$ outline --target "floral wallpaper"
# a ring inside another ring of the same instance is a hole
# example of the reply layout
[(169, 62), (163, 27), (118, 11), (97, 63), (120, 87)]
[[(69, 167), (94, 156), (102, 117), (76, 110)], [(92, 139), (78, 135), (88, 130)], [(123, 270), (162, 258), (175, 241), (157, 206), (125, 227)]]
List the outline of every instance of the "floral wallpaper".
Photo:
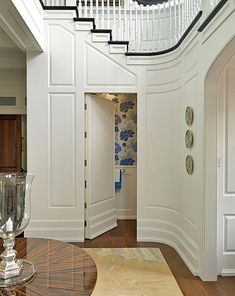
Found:
[(115, 165), (137, 165), (137, 98), (136, 94), (102, 94), (101, 96), (107, 99), (111, 100), (116, 103), (115, 108)]

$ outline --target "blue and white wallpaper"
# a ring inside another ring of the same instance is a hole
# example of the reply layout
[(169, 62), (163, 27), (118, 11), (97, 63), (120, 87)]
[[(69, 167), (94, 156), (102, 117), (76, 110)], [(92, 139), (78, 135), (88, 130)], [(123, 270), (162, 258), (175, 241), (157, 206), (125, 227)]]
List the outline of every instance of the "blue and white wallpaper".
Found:
[(115, 94), (112, 100), (116, 103), (115, 110), (115, 130), (116, 134), (115, 153), (115, 161), (116, 165), (137, 165), (137, 105), (136, 94)]
[(115, 165), (137, 165), (137, 98), (136, 94), (104, 94), (105, 98), (113, 101), (116, 103), (115, 108)]

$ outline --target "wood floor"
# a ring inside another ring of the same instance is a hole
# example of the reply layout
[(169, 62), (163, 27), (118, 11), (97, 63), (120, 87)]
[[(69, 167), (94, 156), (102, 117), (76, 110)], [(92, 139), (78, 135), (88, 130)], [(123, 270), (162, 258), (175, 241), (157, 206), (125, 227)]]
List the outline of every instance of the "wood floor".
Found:
[(118, 220), (118, 227), (102, 235), (95, 239), (91, 240), (87, 240), (83, 243), (73, 243), (76, 245), (82, 247), (108, 247), (112, 248), (117, 247), (159, 247), (166, 260), (182, 291), (185, 296), (235, 296), (235, 277), (218, 277), (218, 282), (202, 282), (198, 277), (194, 277), (181, 259), (177, 252), (172, 248), (166, 245), (158, 243), (138, 243), (136, 240), (136, 221), (132, 220)]

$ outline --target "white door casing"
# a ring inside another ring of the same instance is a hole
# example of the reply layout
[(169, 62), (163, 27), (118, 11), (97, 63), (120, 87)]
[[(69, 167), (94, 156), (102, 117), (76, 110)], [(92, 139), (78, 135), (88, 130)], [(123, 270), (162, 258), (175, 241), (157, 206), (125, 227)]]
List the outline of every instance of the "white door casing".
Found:
[(235, 77), (235, 65), (233, 69), (230, 63), (229, 67), (224, 70), (219, 81), (218, 90), (218, 116), (217, 135), (218, 133), (217, 142), (217, 176), (218, 208), (218, 241), (218, 274), (225, 275), (235, 275), (234, 263), (235, 261), (235, 115), (235, 101), (234, 97), (235, 87), (234, 81)]
[(86, 178), (85, 193), (86, 209), (85, 217), (86, 221), (85, 234), (86, 238), (92, 239), (117, 226), (116, 216), (115, 199), (114, 174), (114, 145), (115, 141), (114, 126), (114, 103), (107, 100), (96, 97), (95, 95), (87, 94), (86, 97), (86, 134), (85, 141), (86, 161), (85, 174)]

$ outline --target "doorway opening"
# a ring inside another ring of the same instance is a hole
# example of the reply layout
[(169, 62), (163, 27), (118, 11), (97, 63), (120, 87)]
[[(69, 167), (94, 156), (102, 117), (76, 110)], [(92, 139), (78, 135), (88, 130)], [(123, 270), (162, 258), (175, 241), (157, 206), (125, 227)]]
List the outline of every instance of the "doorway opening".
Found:
[(137, 209), (137, 95), (133, 93), (90, 93), (85, 95), (85, 200), (85, 238), (92, 239), (118, 226), (117, 220), (136, 220)]
[(27, 133), (26, 128), (26, 115), (10, 114), (0, 114), (0, 140), (1, 138), (0, 145), (0, 173), (9, 172), (27, 171), (26, 138)]
[[(205, 95), (204, 106), (205, 110), (204, 119), (205, 141), (204, 147), (205, 169), (205, 181), (204, 185), (205, 193), (205, 202), (204, 221), (205, 225), (204, 240), (204, 251), (206, 255), (203, 259), (202, 277), (207, 279), (216, 280), (218, 274), (234, 275), (234, 262), (233, 258), (235, 253), (235, 242), (233, 233), (235, 228), (234, 219), (235, 214), (233, 206), (227, 206), (234, 202), (234, 198), (229, 196), (224, 180), (219, 185), (220, 171), (224, 171), (222, 175), (227, 178), (228, 164), (226, 157), (221, 158), (221, 154), (217, 150), (218, 145), (221, 145), (219, 131), (221, 127), (218, 116), (219, 108), (217, 99), (220, 95), (218, 84), (222, 73), (231, 60), (235, 53), (235, 38), (232, 38), (218, 56), (209, 70), (205, 82)], [(227, 143), (228, 134), (227, 127), (227, 120), (224, 120), (222, 129)], [(227, 267), (222, 267), (225, 257), (229, 258)], [(230, 112), (230, 108), (224, 104), (224, 111)], [(228, 155), (228, 146), (225, 151)], [(221, 206), (221, 200), (225, 207)], [(221, 140), (223, 144), (224, 135)]]
[(217, 271), (219, 275), (235, 275), (234, 271), (235, 253), (235, 241), (234, 237), (235, 223), (235, 160), (234, 152), (235, 142), (235, 102), (234, 98), (235, 86), (234, 82), (235, 78), (235, 54), (229, 61), (222, 72), (219, 79), (217, 87), (217, 202), (218, 206), (217, 215), (217, 250), (218, 254)]

